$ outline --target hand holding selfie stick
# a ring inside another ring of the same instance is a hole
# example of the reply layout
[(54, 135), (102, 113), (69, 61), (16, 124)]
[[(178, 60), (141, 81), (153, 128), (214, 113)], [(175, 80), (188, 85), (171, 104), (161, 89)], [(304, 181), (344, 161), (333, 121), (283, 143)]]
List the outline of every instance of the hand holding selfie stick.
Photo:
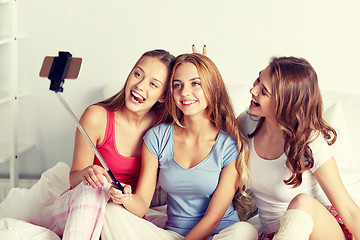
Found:
[(78, 128), (87, 141), (90, 145), (93, 151), (102, 165), (109, 175), (112, 180), (112, 184), (115, 188), (125, 192), (122, 186), (113, 174), (98, 151), (79, 121), (68, 105), (65, 100), (59, 92), (63, 92), (63, 86), (65, 78), (68, 79), (76, 79), (78, 75), (80, 68), (82, 60), (81, 58), (72, 58), (72, 55), (68, 52), (59, 52), (59, 57), (45, 57), (43, 65), (39, 75), (42, 77), (48, 77), (51, 82), (50, 85), (50, 90), (54, 91), (69, 113), (75, 122)]

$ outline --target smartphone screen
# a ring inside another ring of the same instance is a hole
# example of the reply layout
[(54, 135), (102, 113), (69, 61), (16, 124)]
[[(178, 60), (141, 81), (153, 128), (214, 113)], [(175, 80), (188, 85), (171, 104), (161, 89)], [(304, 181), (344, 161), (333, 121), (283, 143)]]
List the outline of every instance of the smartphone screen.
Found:
[[(77, 79), (79, 74), (82, 62), (82, 58), (76, 58), (72, 57), (70, 63), (68, 71), (66, 76), (65, 79)], [(39, 74), (41, 78), (42, 77), (48, 77), (53, 63), (55, 57), (49, 56), (48, 56), (44, 58), (43, 64)]]

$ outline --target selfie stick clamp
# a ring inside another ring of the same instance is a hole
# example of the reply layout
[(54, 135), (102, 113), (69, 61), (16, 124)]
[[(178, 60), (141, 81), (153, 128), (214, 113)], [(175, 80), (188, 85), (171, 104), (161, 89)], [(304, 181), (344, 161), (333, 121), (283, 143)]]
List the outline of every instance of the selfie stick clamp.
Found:
[(50, 90), (54, 91), (60, 100), (63, 104), (66, 110), (68, 111), (75, 122), (78, 128), (87, 141), (90, 145), (93, 151), (102, 165), (109, 175), (112, 180), (112, 184), (115, 188), (121, 190), (123, 193), (123, 187), (115, 177), (109, 168), (100, 154), (77, 118), (68, 105), (65, 100), (59, 92), (63, 92), (63, 86), (71, 61), (72, 55), (68, 52), (63, 52), (59, 51), (59, 56), (54, 58), (48, 77), (51, 82), (50, 85)]

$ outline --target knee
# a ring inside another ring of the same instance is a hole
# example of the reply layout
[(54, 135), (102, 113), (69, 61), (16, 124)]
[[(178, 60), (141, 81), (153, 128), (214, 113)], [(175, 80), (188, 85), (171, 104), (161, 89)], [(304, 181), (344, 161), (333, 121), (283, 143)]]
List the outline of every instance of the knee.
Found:
[(224, 229), (216, 236), (212, 239), (216, 240), (218, 235), (219, 240), (220, 239), (230, 239), (249, 240), (256, 240), (258, 239), (258, 235), (257, 231), (254, 226), (249, 223), (244, 221), (240, 221), (240, 222), (234, 224), (225, 229)]
[[(257, 240), (258, 238), (258, 233), (255, 227), (251, 224), (247, 222), (239, 222), (238, 225), (238, 231), (237, 238), (235, 239), (253, 240)], [(241, 238), (238, 237), (241, 236)]]
[(73, 189), (71, 195), (70, 195), (73, 202), (90, 202), (94, 203), (107, 202), (108, 198), (106, 191), (103, 191), (102, 188), (94, 188), (90, 186), (88, 186), (82, 183), (80, 183), (77, 187)]
[(115, 211), (119, 206), (118, 205), (112, 202), (108, 202), (106, 206), (106, 210), (107, 212), (110, 211), (108, 212)]
[(122, 206), (112, 202), (108, 202), (106, 205), (105, 211), (107, 216), (114, 215), (114, 216), (118, 215), (120, 216), (126, 214), (127, 214), (128, 211)]
[(307, 210), (311, 208), (311, 207), (314, 203), (315, 199), (312, 197), (306, 194), (302, 193), (300, 193), (292, 199), (288, 207), (288, 209), (296, 209)]

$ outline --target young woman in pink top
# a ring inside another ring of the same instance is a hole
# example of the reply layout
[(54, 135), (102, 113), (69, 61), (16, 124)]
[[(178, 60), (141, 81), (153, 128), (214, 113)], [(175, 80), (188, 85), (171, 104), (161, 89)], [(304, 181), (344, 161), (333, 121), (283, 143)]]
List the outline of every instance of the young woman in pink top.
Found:
[[(140, 159), (142, 139), (147, 130), (156, 124), (161, 120), (162, 104), (169, 79), (172, 66), (175, 58), (169, 52), (162, 50), (155, 50), (144, 53), (136, 63), (130, 73), (122, 90), (110, 98), (88, 107), (81, 117), (80, 122), (116, 178), (122, 183), (130, 185), (135, 190), (140, 170)], [(62, 194), (54, 205), (53, 215), (57, 228), (53, 230), (64, 239), (99, 239), (101, 232), (105, 211), (105, 207), (109, 199), (105, 186), (112, 182), (110, 177), (94, 154), (90, 146), (78, 130), (76, 132), (73, 159), (69, 177), (71, 188)]]

